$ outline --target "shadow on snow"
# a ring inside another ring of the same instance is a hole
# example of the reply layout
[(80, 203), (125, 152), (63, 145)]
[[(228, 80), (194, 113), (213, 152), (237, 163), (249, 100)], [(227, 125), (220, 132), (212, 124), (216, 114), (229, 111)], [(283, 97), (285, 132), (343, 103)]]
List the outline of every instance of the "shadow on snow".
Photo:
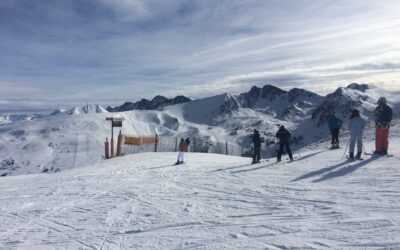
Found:
[[(234, 173), (247, 172), (256, 170), (269, 167), (277, 163), (278, 162), (274, 162), (267, 165), (263, 165), (258, 167), (248, 169), (233, 171), (230, 173)], [(328, 150), (325, 150), (321, 151), (307, 155), (297, 158), (296, 161), (303, 160), (312, 157), (316, 155), (327, 151)], [(273, 158), (268, 158), (271, 159), (275, 159)]]
[(334, 178), (340, 177), (351, 173), (364, 166), (380, 158), (376, 157), (371, 157), (371, 158), (359, 162), (355, 164), (350, 165), (336, 171), (327, 173), (327, 174), (322, 177), (318, 179), (313, 181), (314, 183), (323, 181), (328, 180)]
[(345, 167), (336, 171), (330, 172), (331, 171), (351, 163), (352, 162), (346, 161), (342, 162), (338, 164), (328, 167), (317, 170), (303, 175), (292, 180), (292, 182), (298, 181), (327, 173), (323, 176), (318, 179), (313, 181), (314, 183), (324, 181), (329, 179), (343, 176), (355, 171), (363, 166), (368, 164), (373, 161), (377, 159), (376, 157), (371, 157), (371, 158), (359, 162)]

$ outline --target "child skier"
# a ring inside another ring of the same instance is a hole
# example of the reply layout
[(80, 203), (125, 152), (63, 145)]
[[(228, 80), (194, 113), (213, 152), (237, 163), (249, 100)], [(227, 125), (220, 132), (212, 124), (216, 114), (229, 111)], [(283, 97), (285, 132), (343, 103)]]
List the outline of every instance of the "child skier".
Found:
[(382, 97), (377, 102), (378, 105), (376, 109), (374, 114), (376, 131), (375, 142), (375, 146), (376, 148), (374, 153), (379, 154), (386, 155), (388, 150), (388, 138), (390, 125), (392, 118), (392, 110), (387, 104), (386, 98)]
[(357, 142), (357, 154), (355, 157), (355, 159), (360, 159), (363, 147), (362, 141), (363, 131), (365, 127), (365, 122), (360, 116), (359, 110), (355, 109), (354, 109), (350, 117), (349, 124), (350, 136), (349, 157), (350, 160), (354, 160), (354, 151), (356, 142)]
[(293, 159), (292, 153), (290, 149), (289, 143), (289, 139), (291, 136), (291, 134), (286, 130), (284, 126), (280, 126), (280, 128), (276, 134), (276, 137), (279, 138), (279, 142), (280, 146), (277, 157), (277, 162), (279, 162), (281, 161), (281, 157), (283, 153), (283, 148), (285, 147), (287, 153), (288, 153), (291, 162)]
[(184, 138), (181, 138), (179, 145), (179, 150), (177, 162), (176, 161), (175, 165), (183, 164), (184, 162), (184, 152), (188, 151), (187, 150), (187, 146)]

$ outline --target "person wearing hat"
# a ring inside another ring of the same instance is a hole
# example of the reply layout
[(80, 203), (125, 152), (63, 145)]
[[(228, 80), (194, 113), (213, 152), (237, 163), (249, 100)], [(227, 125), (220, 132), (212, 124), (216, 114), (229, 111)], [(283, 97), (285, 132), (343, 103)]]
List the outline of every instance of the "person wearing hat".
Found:
[(336, 117), (335, 113), (333, 112), (329, 118), (329, 126), (331, 133), (332, 137), (331, 142), (331, 149), (338, 149), (339, 147), (339, 132), (343, 121)]
[(281, 155), (282, 157), (284, 146), (288, 154), (291, 162), (292, 160), (293, 162), (293, 156), (290, 148), (289, 141), (291, 135), (289, 131), (285, 129), (285, 128), (282, 124), (276, 134), (276, 136), (279, 140), (279, 144), (280, 146), (278, 151), (277, 160), (279, 163), (281, 160)]
[(259, 163), (261, 159), (261, 152), (260, 154), (261, 146), (261, 138), (258, 130), (256, 129), (254, 129), (252, 137), (253, 145), (254, 147), (252, 164)]
[(375, 142), (375, 154), (379, 154), (386, 155), (388, 150), (388, 144), (389, 144), (388, 140), (390, 124), (392, 119), (392, 109), (387, 105), (387, 101), (385, 97), (380, 97), (382, 98), (379, 98), (377, 103), (378, 105), (375, 110), (374, 114), (376, 131)]
[[(349, 124), (350, 136), (349, 155), (349, 159), (352, 160), (357, 159), (361, 159), (361, 157), (363, 146), (362, 139), (363, 135), (363, 131), (365, 127), (365, 122), (360, 116), (359, 110), (355, 109), (354, 109), (350, 117)], [(357, 154), (354, 158), (354, 152), (356, 141), (357, 143)]]

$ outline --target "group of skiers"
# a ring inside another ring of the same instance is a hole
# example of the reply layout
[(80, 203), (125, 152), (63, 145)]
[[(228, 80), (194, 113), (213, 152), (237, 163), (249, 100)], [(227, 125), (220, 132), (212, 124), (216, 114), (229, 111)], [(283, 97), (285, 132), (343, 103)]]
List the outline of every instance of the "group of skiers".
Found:
[[(388, 149), (388, 138), (390, 125), (392, 118), (392, 109), (387, 105), (387, 101), (385, 97), (380, 97), (377, 103), (378, 105), (375, 110), (374, 115), (376, 129), (375, 144), (376, 149), (375, 149), (374, 154), (387, 155)], [(363, 150), (363, 141), (362, 143), (363, 131), (366, 124), (365, 120), (361, 118), (359, 110), (353, 109), (349, 119), (348, 126), (350, 133), (350, 140), (348, 145), (349, 149), (349, 154), (348, 156), (350, 160), (361, 159), (361, 155)], [(280, 127), (275, 136), (279, 139), (279, 148), (277, 151), (277, 162), (281, 162), (281, 157), (285, 150), (289, 157), (290, 161), (293, 161), (293, 155), (290, 146), (291, 133), (283, 126)], [(335, 113), (331, 113), (328, 123), (332, 138), (331, 141), (331, 149), (339, 149), (339, 134), (343, 121), (336, 117)], [(252, 164), (260, 163), (261, 158), (261, 145), (264, 141), (257, 129), (254, 129), (252, 136), (253, 148), (253, 155)], [(189, 138), (185, 139), (181, 138), (179, 145), (179, 150), (177, 162), (174, 164), (178, 165), (184, 163), (184, 152), (187, 152), (190, 144)], [(357, 144), (357, 150), (355, 155), (355, 147)]]
[[(393, 116), (391, 108), (387, 105), (387, 101), (385, 97), (378, 98), (377, 106), (374, 112), (375, 128), (376, 128), (375, 139), (375, 149), (374, 154), (387, 155), (388, 151), (388, 140), (390, 124)], [(362, 143), (363, 132), (366, 123), (360, 116), (360, 110), (354, 109), (351, 114), (349, 121), (350, 140), (349, 143), (349, 160), (360, 159), (363, 149), (363, 141)], [(329, 125), (331, 132), (332, 136), (331, 145), (331, 149), (339, 148), (339, 141), (338, 137), (341, 126), (343, 122), (333, 114), (332, 114), (329, 120)], [(355, 146), (357, 143), (357, 152), (354, 156), (355, 150)]]
[[(392, 119), (392, 109), (387, 105), (387, 101), (385, 97), (380, 97), (377, 103), (378, 105), (375, 110), (374, 115), (376, 131), (375, 142), (375, 149), (374, 154), (387, 155), (388, 149), (388, 140), (390, 124)], [(361, 159), (361, 155), (363, 150), (363, 141), (362, 143), (363, 131), (366, 124), (365, 120), (361, 118), (359, 110), (353, 109), (349, 119), (348, 126), (350, 133), (350, 140), (348, 145), (349, 149), (349, 153), (348, 157), (350, 160)], [(285, 149), (289, 157), (290, 161), (293, 161), (293, 156), (290, 148), (289, 141), (292, 134), (281, 125), (275, 137), (279, 139), (279, 148), (277, 152), (277, 162), (281, 162), (281, 157)], [(331, 149), (339, 149), (339, 134), (343, 121), (336, 117), (335, 113), (331, 113), (328, 123), (332, 138), (331, 141)], [(252, 164), (259, 163), (261, 158), (260, 153), (262, 138), (261, 138), (258, 130), (254, 129), (252, 139), (254, 147)], [(355, 156), (355, 147), (357, 144), (357, 150)]]
[[(290, 139), (291, 135), (289, 131), (283, 126), (281, 126), (276, 134), (276, 136), (279, 140), (279, 149), (277, 152), (277, 161), (279, 162), (281, 161), (281, 157), (284, 152), (284, 148), (285, 149), (289, 157), (290, 161), (293, 161), (293, 156), (290, 147)], [(261, 144), (263, 140), (260, 136), (258, 129), (254, 129), (252, 137), (252, 139), (254, 147), (253, 159), (252, 164), (255, 164), (260, 162), (261, 158), (261, 154), (260, 152), (261, 148)]]

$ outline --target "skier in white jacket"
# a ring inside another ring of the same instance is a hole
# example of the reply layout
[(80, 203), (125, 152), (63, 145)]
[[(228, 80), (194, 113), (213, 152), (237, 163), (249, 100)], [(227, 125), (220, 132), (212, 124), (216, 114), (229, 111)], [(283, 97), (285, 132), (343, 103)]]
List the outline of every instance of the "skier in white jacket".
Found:
[(362, 141), (363, 131), (365, 127), (365, 122), (360, 116), (359, 110), (355, 109), (352, 112), (349, 122), (350, 137), (349, 156), (349, 157), (352, 161), (354, 158), (354, 152), (356, 141), (357, 143), (357, 154), (354, 159), (360, 159), (363, 147)]

